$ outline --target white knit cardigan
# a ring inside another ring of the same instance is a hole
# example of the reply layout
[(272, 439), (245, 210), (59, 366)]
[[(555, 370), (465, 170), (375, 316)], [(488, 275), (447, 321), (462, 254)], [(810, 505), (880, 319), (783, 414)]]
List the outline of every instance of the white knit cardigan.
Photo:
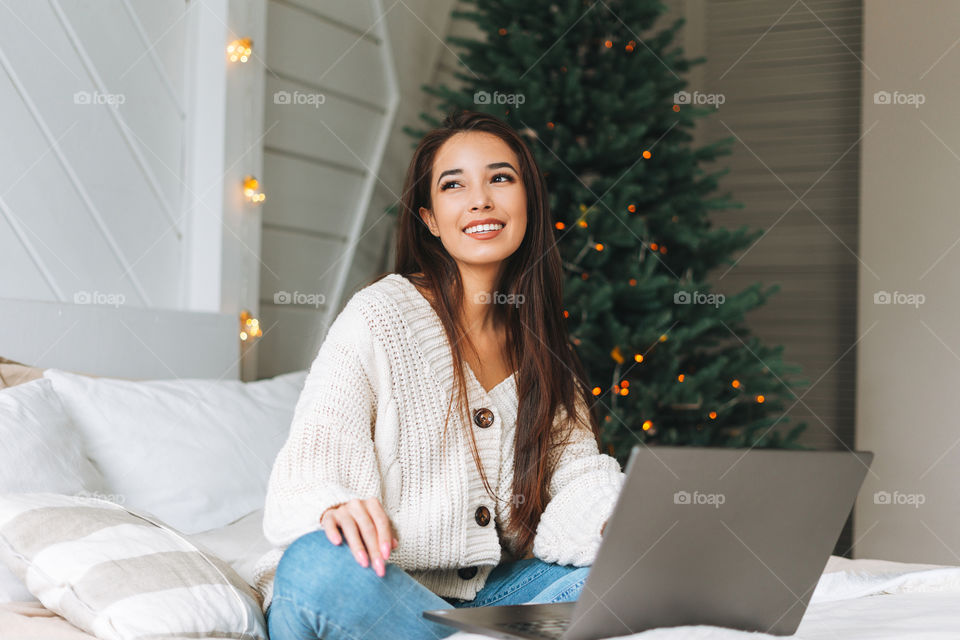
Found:
[[(388, 559), (439, 596), (471, 600), (483, 586), (489, 573), (499, 562), (515, 559), (514, 541), (501, 534), (509, 520), (513, 478), (514, 434), (518, 405), (516, 372), (487, 393), (467, 365), (465, 369), (470, 411), (488, 407), (495, 419), (486, 429), (464, 421), (455, 410), (451, 414), (445, 451), (439, 449), (448, 400), (454, 392), (454, 372), (451, 349), (440, 320), (426, 298), (403, 275), (391, 274), (355, 293), (331, 326), (306, 378), (287, 440), (274, 461), (266, 495), (263, 530), (273, 549), (258, 560), (254, 570), (256, 586), (263, 596), (264, 612), (271, 602), (275, 570), (285, 548), (297, 538), (320, 528), (319, 517), (327, 508), (354, 498), (378, 498), (395, 528), (399, 544)], [(625, 477), (615, 458), (600, 452), (592, 433), (581, 428), (563, 452), (548, 487), (548, 503), (535, 533), (533, 555), (547, 562), (578, 566), (591, 566), (601, 539), (601, 527), (610, 516)], [(485, 474), (500, 499), (495, 502), (486, 492), (470, 451), (468, 428), (473, 429)], [(479, 506), (487, 506), (492, 519), (482, 526), (474, 516)], [(461, 577), (458, 568), (477, 567), (473, 577)], [(567, 418), (562, 408), (558, 422)]]

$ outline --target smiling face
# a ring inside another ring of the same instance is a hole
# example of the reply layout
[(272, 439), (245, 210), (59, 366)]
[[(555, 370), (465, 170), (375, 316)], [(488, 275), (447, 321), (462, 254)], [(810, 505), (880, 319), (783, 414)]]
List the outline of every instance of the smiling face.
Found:
[[(453, 135), (438, 149), (433, 163), (431, 191), (432, 211), (421, 206), (419, 214), (434, 236), (438, 237), (447, 251), (461, 267), (498, 265), (517, 250), (523, 239), (527, 223), (526, 191), (521, 179), (518, 157), (499, 136), (483, 132), (465, 132)], [(495, 227), (480, 227), (477, 234), (477, 224), (485, 221)]]

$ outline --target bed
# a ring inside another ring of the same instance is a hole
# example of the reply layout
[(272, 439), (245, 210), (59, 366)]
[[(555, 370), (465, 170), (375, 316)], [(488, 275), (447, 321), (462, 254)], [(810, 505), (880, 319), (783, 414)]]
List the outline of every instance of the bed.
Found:
[[(916, 638), (944, 639), (960, 637), (960, 567), (912, 564), (865, 559), (853, 560), (833, 555), (829, 560), (795, 638), (805, 640), (870, 640)], [(94, 638), (36, 602), (15, 602), (0, 605), (0, 640), (28, 640), (32, 638), (48, 640), (90, 640)], [(251, 579), (252, 564), (269, 545), (263, 538), (261, 530), (262, 510), (258, 510), (228, 526), (190, 537), (217, 553), (246, 579)], [(776, 638), (765, 634), (745, 633), (706, 625), (653, 630), (624, 637), (643, 639), (675, 639)], [(478, 640), (484, 636), (459, 631), (449, 637), (455, 640)]]
[[(15, 490), (89, 494), (88, 488), (118, 491), (121, 497), (177, 529), (179, 541), (203, 550), (238, 577), (249, 594), (247, 615), (250, 629), (263, 629), (262, 616), (254, 605), (254, 563), (271, 548), (262, 533), (262, 504), (271, 462), (284, 440), (306, 372), (300, 371), (253, 383), (202, 378), (139, 382), (86, 376), (61, 370), (0, 363), (0, 394), (0, 459), (0, 483), (37, 482), (43, 486), (22, 486)], [(830, 557), (795, 637), (801, 639), (874, 640), (900, 638), (960, 638), (960, 567)], [(27, 595), (0, 601), (0, 640), (90, 639), (95, 637)], [(80, 431), (87, 456), (96, 463), (97, 481), (81, 475), (67, 484), (56, 476), (56, 465), (47, 458), (67, 459), (62, 451), (50, 457), (54, 447), (64, 447), (69, 435), (51, 425), (56, 416), (42, 417), (51, 404), (53, 391), (73, 417), (63, 429)], [(775, 638), (703, 625), (652, 630), (622, 637), (639, 638)], [(25, 440), (3, 430), (5, 425), (20, 429), (28, 418), (38, 420), (50, 428), (46, 436), (32, 430), (34, 449), (10, 450), (10, 443)], [(41, 406), (20, 415), (10, 413), (10, 398), (23, 396), (31, 388)], [(131, 464), (126, 453), (146, 441), (150, 456)], [(170, 475), (170, 486), (157, 487), (154, 480), (161, 470)], [(231, 453), (201, 460), (190, 458), (206, 450)], [(458, 640), (480, 639), (480, 635), (458, 632), (448, 637)], [(111, 628), (97, 637), (131, 637)], [(219, 408), (215, 415), (202, 410), (208, 404)], [(3, 530), (3, 507), (0, 503), (0, 535)], [(161, 431), (170, 443), (155, 439)]]

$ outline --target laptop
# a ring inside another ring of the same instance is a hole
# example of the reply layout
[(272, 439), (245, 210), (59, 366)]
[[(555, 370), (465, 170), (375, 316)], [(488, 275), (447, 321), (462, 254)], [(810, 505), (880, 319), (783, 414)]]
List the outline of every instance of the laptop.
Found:
[(709, 625), (780, 635), (794, 634), (852, 507), (873, 457), (871, 452), (673, 447), (650, 447), (635, 445), (628, 460), (625, 481), (577, 602), (457, 608), (423, 611), (424, 618), (460, 629), (499, 638), (590, 640), (627, 635), (658, 627)]

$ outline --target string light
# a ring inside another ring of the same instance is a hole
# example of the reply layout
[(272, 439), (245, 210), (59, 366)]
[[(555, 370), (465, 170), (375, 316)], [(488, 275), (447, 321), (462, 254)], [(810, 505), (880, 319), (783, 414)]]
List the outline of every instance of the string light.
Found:
[(731, 385), (735, 388), (739, 388), (741, 385), (740, 381), (738, 379), (734, 379), (731, 383)]
[(765, 401), (765, 397), (762, 395), (757, 395), (756, 398), (756, 402), (758, 403), (762, 403)]
[(227, 52), (231, 62), (235, 62), (239, 61), (243, 63), (247, 62), (252, 52), (252, 40), (249, 38), (242, 38), (232, 41), (227, 47)]
[(595, 244), (595, 248), (598, 252), (604, 250), (604, 245), (601, 243), (597, 243)]
[(244, 178), (243, 184), (244, 194), (248, 201), (254, 204), (259, 204), (265, 200), (265, 194), (259, 190), (259, 181), (254, 177), (249, 175)]
[(649, 159), (652, 157), (652, 153), (648, 150), (644, 150), (642, 153), (642, 157), (645, 159)]
[(716, 419), (717, 415), (717, 413), (716, 411), (712, 411), (708, 414), (710, 419)]
[(556, 224), (555, 222), (555, 228), (558, 230), (564, 230), (566, 225), (562, 222), (557, 222)]
[(642, 429), (645, 431), (650, 431), (653, 425), (652, 421), (648, 420), (645, 420), (642, 424)]
[(685, 378), (685, 375), (683, 374), (679, 374), (678, 377), (678, 382), (683, 382)]
[(634, 355), (634, 360), (638, 363), (642, 363), (644, 359), (644, 355), (638, 353)]
[(240, 338), (242, 342), (251, 341), (262, 336), (259, 320), (251, 315), (249, 311), (243, 310), (240, 315)]

